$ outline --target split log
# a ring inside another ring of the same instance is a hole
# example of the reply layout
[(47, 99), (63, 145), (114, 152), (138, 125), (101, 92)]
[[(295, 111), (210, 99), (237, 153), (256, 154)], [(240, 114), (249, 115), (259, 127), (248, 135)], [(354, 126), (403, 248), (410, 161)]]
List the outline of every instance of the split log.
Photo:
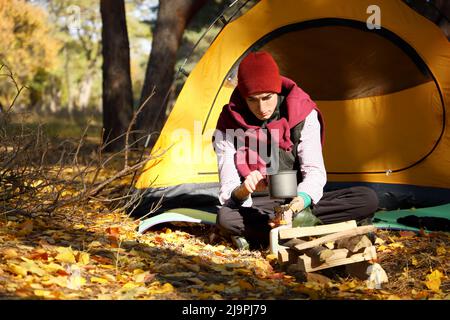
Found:
[(376, 227), (372, 226), (361, 226), (352, 229), (340, 232), (335, 233), (325, 236), (321, 237), (317, 239), (296, 245), (295, 248), (300, 251), (301, 251), (321, 245), (331, 241), (335, 241), (358, 235), (365, 234), (376, 230)]
[[(333, 250), (331, 250), (323, 246), (317, 246), (303, 252), (313, 259), (322, 262), (333, 255)], [(304, 240), (294, 238), (296, 239), (292, 239), (282, 245), (295, 249), (296, 249), (296, 246), (302, 244), (309, 242)]]
[(361, 236), (357, 236), (349, 238), (338, 240), (336, 242), (336, 247), (339, 248), (343, 248), (347, 249), (351, 252), (355, 253), (360, 251), (367, 247), (373, 246), (372, 245), (372, 243), (369, 238), (365, 235), (359, 235)]
[(298, 264), (301, 270), (308, 272), (312, 272), (333, 267), (359, 262), (367, 260), (371, 260), (376, 259), (376, 247), (372, 246), (365, 249), (363, 253), (358, 253), (346, 258), (338, 259), (331, 259), (328, 261), (326, 261), (318, 266), (312, 266), (312, 259), (304, 254), (298, 258)]
[(288, 248), (279, 248), (278, 253), (278, 260), (280, 264), (293, 264), (297, 263), (298, 258), (299, 254), (295, 250)]
[(348, 221), (339, 223), (324, 225), (317, 226), (307, 227), (287, 228), (279, 230), (279, 235), (280, 239), (284, 239), (299, 238), (310, 236), (316, 236), (330, 234), (347, 230), (352, 229), (358, 227), (355, 220)]

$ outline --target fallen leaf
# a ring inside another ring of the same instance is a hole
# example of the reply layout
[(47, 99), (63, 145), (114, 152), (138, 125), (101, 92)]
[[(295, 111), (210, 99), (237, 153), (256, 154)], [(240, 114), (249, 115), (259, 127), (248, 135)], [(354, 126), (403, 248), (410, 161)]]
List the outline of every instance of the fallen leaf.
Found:
[(383, 245), (380, 245), (377, 249), (377, 251), (381, 252), (384, 251), (390, 251), (390, 250), (387, 246)]
[(77, 261), (82, 265), (86, 265), (89, 264), (90, 258), (90, 257), (89, 253), (83, 252), (79, 252)]
[(57, 256), (55, 258), (56, 260), (61, 262), (74, 264), (77, 262), (76, 261), (73, 250), (71, 248), (65, 247), (58, 247), (57, 250), (59, 252)]
[(64, 271), (65, 275), (67, 275), (68, 274), (62, 266), (58, 264), (52, 262), (52, 263), (47, 264), (43, 264), (42, 267), (44, 270), (50, 273), (53, 273), (59, 271)]
[(242, 290), (253, 290), (254, 288), (252, 284), (245, 280), (240, 279), (238, 282), (239, 286)]
[(165, 284), (158, 288), (153, 288), (149, 290), (149, 293), (154, 294), (161, 294), (170, 293), (174, 291), (176, 289), (169, 283), (165, 283)]
[(8, 270), (17, 275), (27, 276), (27, 270), (23, 267), (19, 265), (13, 264), (8, 264)]
[(39, 297), (48, 298), (52, 297), (52, 293), (51, 291), (43, 290), (34, 290), (34, 294)]
[(119, 237), (120, 232), (120, 228), (118, 227), (110, 227), (106, 228), (106, 233), (111, 236), (116, 237), (116, 238)]
[(225, 285), (221, 283), (222, 284), (212, 284), (205, 287), (205, 289), (206, 289), (210, 291), (224, 291), (225, 289)]
[(446, 248), (444, 246), (440, 246), (436, 248), (436, 253), (438, 256), (445, 255), (446, 253)]
[(416, 232), (412, 231), (400, 231), (399, 233), (401, 237), (413, 237), (417, 235)]
[(404, 248), (404, 245), (402, 243), (398, 242), (395, 242), (388, 245), (390, 248)]
[(427, 281), (426, 279), (425, 283), (427, 287), (427, 288), (437, 293), (441, 293), (440, 287), (441, 285), (441, 277), (442, 279), (444, 275), (438, 270), (435, 270), (426, 276)]
[(91, 283), (93, 283), (106, 284), (110, 282), (106, 279), (97, 277), (91, 277), (90, 280)]
[(16, 250), (11, 248), (8, 248), (4, 250), (0, 253), (7, 259), (12, 259), (18, 257), (18, 254)]
[(33, 254), (29, 257), (32, 259), (35, 260), (42, 260), (47, 261), (49, 257), (49, 256), (47, 252), (34, 252), (36, 253), (31, 253)]
[(19, 226), (20, 229), (17, 234), (20, 236), (25, 236), (29, 234), (33, 231), (34, 225), (33, 221), (31, 219), (27, 219), (21, 224)]
[(271, 262), (278, 259), (278, 257), (274, 254), (270, 254), (266, 256), (266, 261), (267, 259), (270, 263)]
[(67, 287), (68, 281), (67, 277), (62, 276), (58, 276), (56, 277), (52, 277), (48, 280), (46, 281), (42, 281), (42, 284), (47, 285), (52, 285), (54, 284), (59, 286), (63, 288)]
[(25, 261), (20, 264), (20, 265), (28, 271), (39, 276), (41, 276), (45, 275), (45, 271), (38, 266), (35, 262), (24, 257), (20, 258)]

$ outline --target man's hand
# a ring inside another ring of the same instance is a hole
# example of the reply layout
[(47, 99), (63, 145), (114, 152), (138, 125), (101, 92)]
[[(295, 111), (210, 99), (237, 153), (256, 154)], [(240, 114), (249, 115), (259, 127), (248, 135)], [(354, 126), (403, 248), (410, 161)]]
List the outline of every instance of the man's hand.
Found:
[(277, 227), (281, 225), (292, 225), (292, 222), (294, 215), (304, 209), (304, 201), (302, 197), (295, 197), (289, 204), (280, 206), (274, 208), (275, 212), (275, 218), (268, 223), (273, 228)]
[(256, 191), (258, 192), (263, 191), (267, 188), (267, 183), (265, 178), (259, 171), (255, 170), (250, 173), (242, 184), (233, 191), (234, 197), (242, 201), (244, 201), (251, 194)]
[(262, 174), (257, 170), (253, 171), (248, 175), (243, 183), (243, 185), (245, 188), (250, 194), (256, 191), (264, 191), (267, 186), (267, 184), (266, 180)]
[(294, 215), (304, 209), (305, 203), (304, 204), (304, 199), (301, 197), (296, 197), (292, 199), (292, 200), (289, 204), (289, 211), (290, 209), (293, 215)]

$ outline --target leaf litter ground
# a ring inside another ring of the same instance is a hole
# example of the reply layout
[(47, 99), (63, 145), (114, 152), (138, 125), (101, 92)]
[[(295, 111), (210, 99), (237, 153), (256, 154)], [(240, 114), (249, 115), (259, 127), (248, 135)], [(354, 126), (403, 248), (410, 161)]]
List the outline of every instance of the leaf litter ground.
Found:
[(449, 235), (444, 233), (426, 234), (422, 233), (377, 231), (378, 241), (377, 247), (379, 262), (389, 275), (389, 282), (380, 290), (367, 289), (364, 281), (349, 277), (338, 268), (324, 270), (320, 276), (303, 279), (287, 274), (268, 251), (236, 251), (225, 240), (213, 245), (207, 240), (212, 228), (204, 225), (164, 225), (143, 235), (136, 233), (137, 223), (121, 212), (109, 212), (104, 205), (91, 200), (87, 205), (63, 208), (51, 215), (38, 215), (30, 219), (9, 213), (0, 216), (0, 297), (4, 299), (449, 299), (450, 282), (448, 273), (450, 261)]

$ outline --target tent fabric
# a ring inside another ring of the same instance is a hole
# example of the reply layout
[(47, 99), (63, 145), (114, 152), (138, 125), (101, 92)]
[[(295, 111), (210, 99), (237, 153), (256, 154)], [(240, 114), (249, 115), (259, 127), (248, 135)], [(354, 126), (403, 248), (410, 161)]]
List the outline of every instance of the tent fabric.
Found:
[(262, 0), (242, 16), (227, 25), (217, 37), (188, 77), (171, 113), (152, 152), (156, 159), (150, 161), (134, 187), (140, 192), (176, 188), (182, 185), (192, 186), (190, 190), (202, 194), (197, 185), (218, 183), (217, 163), (211, 140), (220, 111), (228, 101), (235, 86), (235, 72), (240, 60), (250, 51), (262, 49), (271, 51), (285, 75), (293, 78), (314, 99), (323, 113), (326, 126), (326, 143), (324, 147), (325, 164), (330, 182), (359, 182), (392, 185), (409, 185), (418, 187), (450, 189), (450, 130), (445, 126), (449, 123), (450, 89), (450, 45), (442, 31), (430, 21), (415, 12), (400, 0), (378, 0), (377, 4), (381, 10), (381, 30), (370, 30), (365, 27), (368, 17), (367, 8), (374, 3), (369, 0), (321, 1), (298, 0)]

